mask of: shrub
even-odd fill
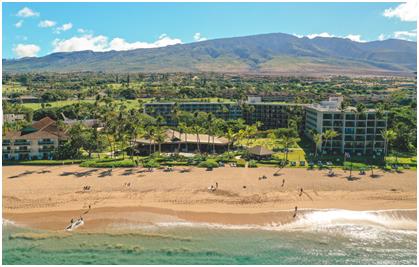
[[[251,168],[256,168],[257,166],[257,164],[255,160],[250,160],[248,164],[248,167]]]
[[[207,160],[202,162],[198,164],[198,167],[205,168],[216,168],[218,167],[218,163],[214,160],[213,159],[209,159]]]
[[[37,165],[41,166],[58,165],[63,165],[63,163],[66,165],[72,164],[76,164],[82,162],[82,160],[22,160],[24,161],[16,160],[7,160],[3,161],[3,165]]]
[[[156,168],[160,167],[160,163],[154,160],[150,160],[146,162],[143,165],[143,167],[148,168]]]
[[[238,159],[236,163],[237,167],[245,167],[246,161],[243,159]]]
[[[83,162],[79,165],[82,167],[86,167],[103,168],[109,168],[128,167],[136,167],[135,162],[130,159],[123,159],[125,160],[119,159],[103,159],[101,160],[91,160]]]

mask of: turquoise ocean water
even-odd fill
[[[153,225],[126,225],[114,231],[105,233],[89,233],[78,231],[67,233],[36,230],[17,226],[10,222],[3,221],[3,264],[413,264],[417,264],[416,222],[410,220],[383,214],[360,212],[330,211],[310,214],[290,225],[244,226],[233,226],[186,223],[168,223]]]

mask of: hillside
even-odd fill
[[[317,75],[335,74],[358,75],[411,75],[416,69],[416,42],[412,42],[394,39],[361,43],[341,38],[299,38],[289,34],[275,33],[241,37],[218,39],[158,48],[123,51],[96,52],[88,51],[61,53],[54,53],[40,58],[26,58],[15,60],[3,60],[3,72],[64,72],[87,71],[122,72],[212,72],[290,75],[300,74]]]

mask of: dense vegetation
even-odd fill
[[[56,152],[55,158],[80,158],[84,154],[90,157],[94,154],[100,155],[107,151],[112,158],[119,153],[126,154],[132,159],[131,140],[142,137],[153,140],[154,145],[150,146],[150,152],[158,152],[166,126],[162,117],[151,117],[143,113],[143,104],[148,101],[169,99],[173,101],[240,101],[245,99],[247,95],[273,95],[278,94],[290,97],[292,102],[309,103],[320,101],[337,94],[345,96],[347,104],[355,105],[360,110],[375,108],[388,111],[388,130],[385,134],[388,141],[389,152],[416,153],[416,81],[406,78],[356,78],[342,77],[320,78],[298,77],[244,76],[214,74],[184,74],[180,73],[164,74],[116,74],[94,73],[72,73],[70,74],[7,74],[3,76],[4,95],[11,98],[27,95],[38,97],[41,103],[11,103],[3,100],[3,113],[26,113],[32,120],[38,120],[46,116],[62,121],[62,114],[71,119],[99,119],[103,124],[103,129],[99,131],[77,124],[67,130],[70,136],[69,142]],[[302,138],[298,126],[302,119],[298,114],[290,120],[289,129],[261,131],[259,124],[245,125],[244,120],[235,120],[225,121],[210,114],[199,112],[191,114],[176,109],[172,114],[177,122],[176,130],[182,133],[198,134],[203,133],[224,137],[229,140],[230,148],[257,144],[258,140],[266,139],[268,143],[283,149],[297,147]],[[24,122],[3,124],[3,130],[20,129]],[[313,145],[307,147],[315,152]]]

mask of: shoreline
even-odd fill
[[[293,217],[294,211],[290,210],[285,210],[269,212],[253,213],[227,213],[205,212],[179,211],[161,208],[145,207],[140,206],[138,207],[107,207],[92,209],[86,214],[82,215],[84,219],[85,223],[77,232],[93,232],[127,230],[133,226],[151,226],[185,224],[221,225],[226,226],[248,226],[261,227],[274,225],[279,226],[284,226],[298,221],[313,213],[318,212],[325,214],[333,212],[342,213],[349,213],[354,217],[364,214],[385,215],[395,220],[409,220],[416,223],[417,219],[417,209],[411,209],[365,210],[349,210],[336,208],[326,209],[303,209],[298,211],[296,218]],[[46,230],[59,231],[69,224],[68,218],[78,218],[80,214],[83,214],[84,210],[70,210],[68,211],[33,212],[19,213],[3,213],[3,220],[11,222],[17,226],[28,227],[41,230]]]

